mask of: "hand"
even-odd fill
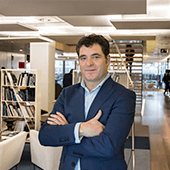
[[[63,125],[68,124],[68,123],[64,115],[59,112],[56,112],[56,114],[51,114],[50,116],[52,117],[49,117],[47,123],[51,125]]]
[[[103,131],[105,127],[103,124],[98,121],[98,120],[101,116],[102,115],[102,111],[100,109],[96,116],[92,119],[86,122],[84,122],[80,124],[79,134],[80,138],[82,136],[91,137],[99,135],[102,131],[103,133]]]

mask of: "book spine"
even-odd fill
[[[34,117],[32,113],[32,111],[31,111],[29,106],[26,107],[26,108],[28,112],[30,117]]]
[[[8,105],[7,107],[7,116],[13,116],[11,111]]]
[[[21,108],[18,108],[17,111],[19,114],[20,115],[22,116],[20,117],[24,117],[23,112],[22,114]]]
[[[29,106],[31,111],[34,117],[35,115],[35,108],[32,104],[31,106]]]
[[[14,85],[12,77],[10,72],[7,72],[8,77],[10,84],[10,85]]]
[[[7,105],[3,104],[3,116],[6,116],[6,106]]]
[[[19,102],[23,102],[23,100],[18,93],[17,95],[16,93],[16,96]]]
[[[22,114],[23,112],[24,117],[30,117],[28,114],[27,110],[26,110],[25,106],[21,106]]]

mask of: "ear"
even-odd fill
[[[109,67],[110,64],[110,55],[107,55],[107,57],[106,62]]]

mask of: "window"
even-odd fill
[[[65,73],[69,73],[71,69],[75,69],[75,61],[71,61],[67,60],[69,61],[65,61]]]
[[[148,85],[151,83],[155,83],[154,87],[156,90],[156,88],[160,89],[164,88],[165,85],[164,84],[162,81],[162,79],[164,75],[166,68],[166,63],[143,63],[143,82],[145,86],[145,88],[148,88]]]
[[[61,60],[55,60],[55,82],[61,85],[62,87],[63,81],[63,61]]]
[[[59,84],[63,87],[63,77],[65,73],[69,73],[71,69],[75,69],[75,61],[71,61],[69,60],[65,61],[59,60],[55,60],[55,82]]]

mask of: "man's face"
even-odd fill
[[[81,71],[86,84],[93,82],[95,86],[96,85],[97,85],[103,80],[107,73],[107,68],[110,63],[110,56],[108,55],[106,60],[104,53],[103,53],[101,48],[99,44],[94,44],[93,46],[89,47],[83,46],[80,48],[79,55],[79,62]]]

